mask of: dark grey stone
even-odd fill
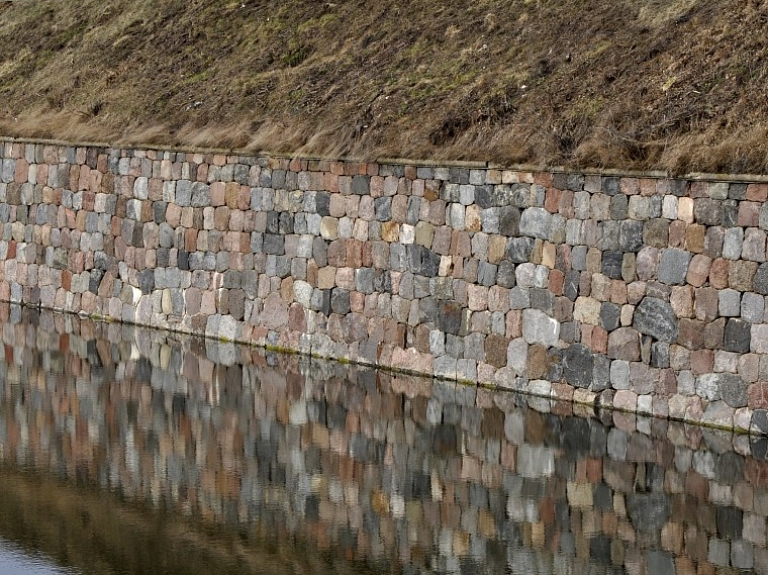
[[[345,315],[350,312],[350,295],[348,291],[340,288],[335,288],[331,290],[330,306],[333,312]]]
[[[507,246],[507,258],[515,263],[524,263],[529,262],[535,241],[532,237],[515,237],[510,239]]]
[[[530,307],[536,309],[543,311],[549,315],[552,315],[554,303],[554,296],[548,289],[540,288],[531,288],[529,291]]]
[[[315,196],[315,211],[318,215],[323,216],[330,216],[330,193],[326,192],[317,192]]]
[[[743,381],[741,377],[735,374],[722,373],[718,375],[720,393],[723,400],[731,407],[735,408],[746,407],[748,399],[747,394],[747,384]]]
[[[372,268],[360,268],[355,271],[356,288],[358,292],[369,294],[374,293],[374,286],[375,270]]]
[[[618,305],[607,302],[601,303],[600,318],[601,326],[607,331],[612,331],[618,328],[620,323],[621,307]]]
[[[733,485],[738,482],[743,481],[745,469],[745,460],[743,456],[731,451],[720,454],[717,460],[715,467],[715,480],[721,484],[728,485]]]
[[[647,221],[644,226],[643,235],[643,243],[648,246],[659,248],[665,248],[668,246],[669,228],[669,221],[662,218],[655,218]]]
[[[643,244],[643,222],[634,220],[625,220],[620,222],[619,239],[619,247],[624,252],[636,252],[640,250]]]
[[[743,531],[743,511],[736,507],[717,506],[716,511],[716,524],[718,537],[725,539],[729,539],[734,540],[741,539]]]
[[[438,305],[438,326],[441,331],[450,334],[459,334],[461,330],[463,311],[462,307],[458,302],[452,301],[440,301]]]
[[[375,216],[378,221],[390,221],[392,217],[391,208],[391,197],[381,197],[374,200]]]
[[[602,273],[612,279],[621,279],[622,273],[623,253],[619,251],[603,251],[602,266]]]
[[[487,262],[481,261],[478,266],[478,275],[477,282],[486,287],[490,287],[496,284],[497,266]]]
[[[733,183],[729,185],[728,198],[735,200],[745,200],[746,196],[747,184],[739,183]]]
[[[366,195],[370,193],[370,176],[358,175],[353,177],[352,182],[352,193],[359,195]]]
[[[738,203],[734,200],[727,200],[722,202],[722,214],[721,225],[724,227],[733,227],[738,225]]]
[[[515,272],[515,266],[513,262],[509,260],[504,260],[499,265],[497,270],[496,281],[499,286],[506,288],[511,288],[515,286],[516,279]]]
[[[312,256],[315,260],[318,267],[323,267],[327,265],[327,260],[328,242],[320,237],[315,237],[313,241],[312,252]]]
[[[284,236],[277,234],[268,234],[264,234],[263,248],[263,252],[270,255],[284,255],[285,251],[284,246]]]
[[[563,361],[563,371],[567,382],[577,387],[584,388],[589,387],[592,382],[594,362],[591,351],[585,346],[581,344],[573,344],[564,352]]]
[[[676,575],[676,570],[673,557],[670,553],[658,550],[651,550],[646,552],[646,572],[655,575]]]
[[[166,221],[167,202],[157,201],[153,203],[153,220],[157,225]]]
[[[511,206],[503,206],[501,210],[499,221],[499,234],[509,237],[517,237],[519,234],[520,211],[517,207]]]
[[[595,354],[593,357],[593,368],[592,383],[589,389],[594,392],[600,392],[610,387],[610,366],[611,360],[603,354]],[[561,329],[561,337],[562,335],[562,327]]]
[[[289,212],[280,212],[279,217],[279,223],[278,232],[281,234],[286,234],[286,235],[294,233],[294,216]]]
[[[602,192],[610,196],[614,196],[620,192],[620,178],[610,176],[606,176],[601,178],[601,188]]]
[[[723,209],[721,201],[708,198],[698,198],[694,200],[694,214],[696,222],[704,225],[713,226],[721,225]]]
[[[678,335],[678,321],[671,306],[668,302],[652,297],[645,297],[637,307],[634,315],[633,326],[636,330],[643,334],[650,335],[658,340],[669,343],[674,343]]]
[[[563,292],[566,297],[572,301],[574,301],[578,298],[579,292],[580,276],[580,272],[576,270],[570,270],[565,276]]]
[[[415,225],[418,223],[421,203],[421,198],[416,196],[411,196],[408,201],[406,215],[406,223],[411,225]]]
[[[484,185],[479,185],[475,187],[475,203],[485,210],[496,205],[494,192],[492,186]]]
[[[610,216],[612,220],[626,220],[628,213],[628,199],[626,195],[620,194],[621,195],[616,195],[611,199],[610,206]]]
[[[762,263],[758,268],[754,278],[754,290],[759,293],[763,295],[768,295],[768,263]]]
[[[748,353],[750,349],[751,333],[751,323],[745,320],[734,318],[730,318],[727,322],[724,334],[724,346],[727,351],[741,353]]]
[[[627,497],[627,510],[631,521],[636,530],[647,533],[656,532],[660,531],[669,517],[671,508],[669,498],[664,492],[657,492],[655,493],[630,493]]]
[[[670,345],[665,342],[656,342],[651,345],[651,350],[650,365],[653,367],[665,369],[670,367]]]

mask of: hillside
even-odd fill
[[[693,171],[768,173],[768,50],[764,33],[768,22],[768,1],[750,0],[406,0],[267,1],[261,0],[19,0],[0,3],[0,134],[108,142],[208,146],[340,156],[490,161],[584,168],[663,169],[678,173]]]

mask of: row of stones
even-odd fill
[[[582,420],[565,420],[559,432],[563,449],[576,464],[564,462],[558,453],[540,444],[547,432],[544,418],[514,410],[499,420],[496,409],[483,409],[452,403],[460,396],[473,405],[474,389],[459,392],[455,386],[436,386],[429,402],[417,409],[406,409],[405,417],[417,417],[417,428],[452,427],[451,421],[461,413],[455,427],[466,434],[470,452],[445,467],[455,479],[414,476],[394,490],[376,483],[360,485],[346,472],[337,476],[328,468],[321,480],[312,471],[315,450],[335,449],[364,460],[382,450],[356,451],[357,447],[331,440],[335,429],[349,427],[348,411],[360,414],[360,429],[372,437],[403,415],[396,406],[404,404],[398,397],[360,395],[353,386],[328,378],[307,397],[297,397],[284,409],[286,377],[283,369],[277,374],[260,373],[252,379],[268,403],[263,417],[307,429],[301,450],[308,463],[299,469],[285,468],[290,474],[310,473],[315,479],[309,498],[295,510],[305,520],[322,520],[326,526],[344,517],[338,527],[358,529],[360,508],[375,515],[376,532],[387,532],[388,517],[413,524],[438,525],[452,533],[450,544],[439,547],[447,555],[471,555],[482,561],[484,543],[469,547],[462,544],[463,534],[474,533],[473,537],[494,538],[505,532],[503,516],[524,528],[524,543],[539,550],[549,547],[546,523],[552,520],[550,506],[529,498],[542,489],[555,501],[568,501],[568,517],[559,516],[559,525],[568,527],[563,533],[566,554],[575,553],[582,558],[591,551],[594,559],[619,562],[636,560],[639,550],[641,559],[670,561],[668,554],[653,555],[658,547],[682,555],[677,565],[714,563],[742,568],[763,568],[767,499],[764,490],[742,482],[746,461],[731,453],[715,456],[712,451],[658,447],[636,435],[626,435],[613,428],[608,434]],[[167,421],[172,420],[170,404],[133,391],[126,381],[120,386],[131,401],[140,398],[139,425],[155,425],[160,421],[154,412],[165,404]],[[493,475],[472,463],[476,460],[486,462],[512,455],[508,467],[518,475],[487,485],[488,492],[476,487]],[[654,493],[665,485],[674,492],[700,500],[687,505],[674,495],[669,499],[632,495],[639,481]],[[385,442],[406,442],[410,447],[449,445],[457,440],[434,435],[434,443],[407,436],[389,435]],[[613,457],[655,461],[661,455],[671,468],[615,465]],[[292,451],[275,445],[269,449],[255,438],[261,456],[278,465],[289,465],[277,455]],[[256,431],[264,426],[246,424],[255,403],[251,397],[243,397],[242,407],[228,406],[244,419],[240,425]],[[232,429],[226,428],[197,437],[197,441],[230,444]],[[499,435],[516,446],[510,454],[493,446]],[[156,430],[161,446],[182,445],[177,441],[163,441],[171,426]],[[270,431],[270,440],[289,441],[288,431]],[[140,451],[146,448],[140,432],[132,434]],[[499,509],[494,507],[501,484],[506,485]],[[76,344],[78,358],[90,346]],[[240,455],[234,454],[236,467],[245,468]],[[451,500],[462,511],[451,514]],[[435,541],[430,537],[421,542],[428,548]],[[721,507],[734,504],[747,512]],[[126,367],[118,372],[134,373],[136,368]],[[130,486],[132,478],[127,475],[121,480]],[[163,448],[155,457],[169,457]],[[30,416],[27,421],[48,421]],[[69,394],[64,385],[57,390]],[[284,410],[286,421],[277,415]],[[94,396],[102,402],[107,396]],[[712,507],[702,505],[710,499]]]

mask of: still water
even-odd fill
[[[0,573],[256,573],[261,574],[488,573],[663,574],[767,572],[766,521],[768,514],[768,444],[765,440],[536,399],[303,358],[0,304],[3,352],[0,356]]]

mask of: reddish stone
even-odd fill
[[[549,291],[553,293],[553,295],[557,296],[561,296],[563,293],[564,280],[565,276],[560,270],[555,269],[550,271],[549,278]]]
[[[699,288],[695,290],[694,306],[696,318],[705,321],[711,321],[717,317],[719,303],[717,290],[713,288]]]
[[[717,350],[722,349],[723,345],[723,339],[726,320],[725,318],[720,318],[716,320],[708,323],[704,326],[704,347],[708,349]]]
[[[756,202],[743,201],[739,203],[738,218],[737,225],[743,227],[757,227],[759,224],[759,213],[761,204]]]
[[[691,367],[691,372],[695,375],[711,373],[714,365],[714,352],[711,350],[693,350],[690,355]]]
[[[685,318],[679,320],[679,328],[678,343],[683,346],[691,350],[702,349],[704,342],[704,334],[703,330],[704,324],[702,321]]]
[[[669,228],[669,247],[683,247],[685,242],[687,224],[681,220],[676,220],[671,222]]]
[[[699,287],[703,286],[709,276],[712,260],[708,257],[697,253],[691,260],[686,277],[686,281],[695,287]]]
[[[502,335],[492,334],[487,337],[485,341],[485,361],[494,367],[499,368],[506,366],[507,362],[507,348],[510,340]]]
[[[548,188],[546,191],[545,203],[544,205],[545,209],[551,213],[558,213],[559,209],[562,192],[555,188]]]
[[[757,382],[748,386],[748,407],[752,409],[768,409],[768,382]]]
[[[730,261],[719,257],[713,261],[710,268],[709,279],[710,284],[713,288],[720,289],[724,289],[728,287],[728,279],[730,271]]]
[[[746,199],[750,201],[757,202],[765,202],[768,198],[768,184],[748,184],[746,192]]]

